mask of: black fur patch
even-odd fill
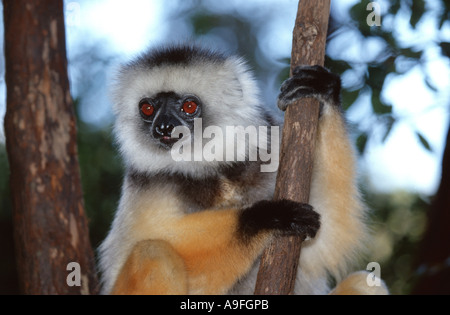
[[[219,177],[215,176],[204,178],[197,178],[177,173],[173,174],[161,173],[148,174],[132,171],[127,175],[133,185],[138,188],[147,189],[151,190],[152,186],[159,187],[169,186],[174,188],[179,196],[186,205],[187,212],[192,212],[198,209],[204,209],[212,206],[218,194],[220,194],[220,184]]]
[[[241,201],[244,205],[252,204],[255,200],[255,190],[261,190],[260,184],[268,180],[263,176],[270,176],[269,174],[260,172],[260,163],[240,162],[223,166],[218,169],[216,175],[204,177],[195,177],[180,173],[171,174],[163,172],[149,174],[143,173],[133,170],[129,170],[126,175],[131,185],[138,189],[147,189],[151,192],[152,186],[157,187],[162,187],[166,186],[175,190],[177,194],[186,206],[185,212],[190,213],[207,209],[214,209],[218,207],[217,202],[221,202],[222,190],[222,182],[225,178],[229,183],[235,187],[235,191],[242,196]]]
[[[135,60],[131,62],[130,66],[145,67],[150,68],[165,65],[188,65],[197,62],[205,62],[212,63],[223,62],[226,60],[226,56],[221,53],[206,49],[204,49],[191,45],[180,45],[178,46],[172,46],[151,50],[143,54]]]
[[[272,201],[264,200],[256,203],[252,206],[243,210],[239,218],[238,232],[243,239],[247,240],[262,231],[269,230],[273,230],[283,235],[298,235],[304,238],[309,237],[313,238],[320,227],[320,215],[309,205],[296,202],[289,200],[276,200]]]

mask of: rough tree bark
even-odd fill
[[[300,101],[296,104],[289,106],[285,114],[285,119],[281,149],[280,162],[274,199],[288,199],[308,204],[313,162],[315,138],[319,113],[319,103],[315,99],[309,98]],[[291,71],[298,65],[324,65],[325,48],[330,6],[330,0],[300,0],[294,29],[291,67]],[[273,242],[264,253],[262,257],[254,294],[291,294],[294,288],[301,247],[301,237],[280,237]]]
[[[6,141],[10,168],[10,182],[13,207],[13,216],[15,247],[21,291],[25,294],[97,294],[97,282],[93,252],[89,242],[87,221],[84,212],[84,207],[77,154],[75,118],[69,88],[65,44],[65,32],[62,0],[4,0],[5,43],[7,97],[7,110],[5,118]],[[67,271],[67,265],[71,262],[79,263],[81,270],[81,286],[68,286],[66,280],[71,270]]]

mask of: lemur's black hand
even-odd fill
[[[278,106],[282,111],[286,110],[287,106],[292,103],[301,98],[310,97],[314,97],[323,102],[328,102],[336,105],[340,105],[340,96],[341,82],[339,76],[330,72],[323,67],[317,65],[315,66],[299,66],[294,69],[292,77],[288,79],[282,84],[280,93],[278,99]]]
[[[316,234],[320,226],[320,216],[310,205],[296,202],[289,200],[281,200],[271,201],[265,200],[256,203],[250,207],[243,210],[239,219],[239,231],[244,238],[249,238],[264,230],[273,230],[277,233],[284,235],[298,235],[304,238],[313,238]]]

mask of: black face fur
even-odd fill
[[[148,97],[144,98],[139,102],[138,107],[139,113],[142,119],[143,131],[149,133],[155,142],[159,144],[166,149],[170,149],[172,145],[183,137],[181,134],[177,137],[172,137],[172,133],[176,127],[184,126],[188,128],[192,133],[194,129],[194,118],[202,118],[202,103],[197,95],[189,94],[180,95],[174,92],[161,92],[152,97]]]

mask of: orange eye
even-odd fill
[[[141,106],[141,110],[142,114],[148,117],[153,115],[154,111],[154,106],[148,103],[143,103]]]
[[[191,101],[188,101],[184,103],[182,107],[182,111],[190,115],[194,114],[197,110],[198,106],[195,102]]]

